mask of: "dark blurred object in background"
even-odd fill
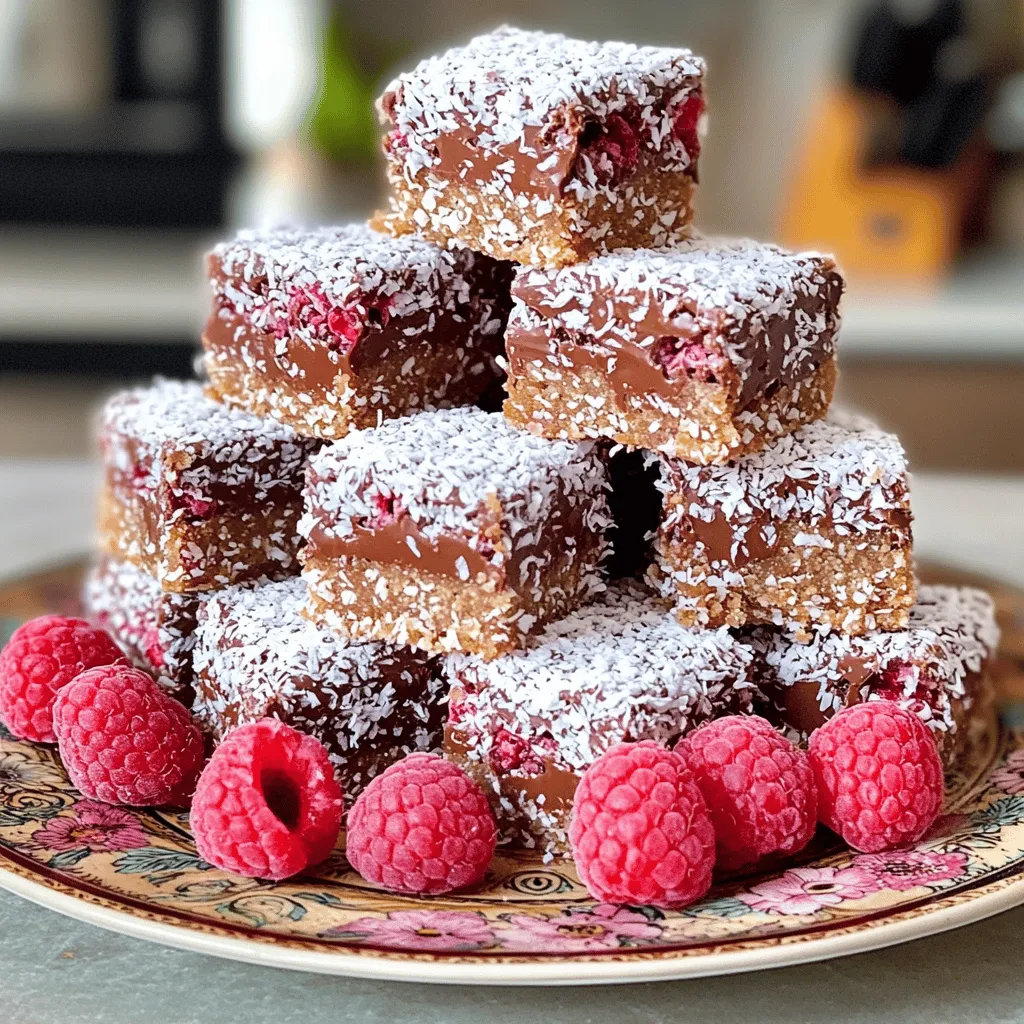
[[[945,275],[962,246],[981,238],[995,163],[994,153],[983,132],[992,87],[1002,73],[994,61],[982,61],[964,0],[872,0],[853,35],[847,82],[835,85],[825,95],[811,121],[782,222],[782,234],[791,244],[824,246],[834,250],[850,276],[927,281]]]
[[[236,160],[226,140],[223,121],[222,4],[213,0],[52,0],[3,5],[0,97],[0,220],[21,223],[148,227],[203,228],[222,224],[229,178]]]

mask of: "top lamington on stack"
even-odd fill
[[[397,232],[415,232],[446,247],[457,245],[527,265],[560,267],[615,248],[670,245],[684,237],[690,223],[700,146],[697,128],[704,106],[702,83],[705,63],[688,50],[577,41],[558,35],[503,28],[419,64],[389,85],[378,104],[382,118],[392,126],[384,141],[392,193],[388,225]]]
[[[704,106],[703,61],[687,50],[592,43],[505,27],[422,63],[390,84],[380,99],[391,206],[368,225],[241,233],[208,257],[214,302],[203,337],[208,385],[165,385],[113,399],[106,418],[103,559],[89,584],[90,609],[183,700],[196,693],[195,713],[215,742],[239,722],[273,714],[327,741],[349,796],[408,749],[443,747],[488,789],[504,838],[563,855],[575,784],[586,767],[618,741],[673,742],[701,720],[758,709],[801,736],[847,703],[895,699],[930,724],[950,757],[967,730],[997,638],[991,602],[980,592],[921,589],[914,582],[907,463],[898,439],[867,422],[831,412],[843,277],[829,257],[746,240],[704,238],[691,227]]]

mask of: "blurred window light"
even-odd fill
[[[228,98],[227,124],[232,140],[242,149],[261,149],[288,137],[302,125],[318,85],[319,55],[319,37],[324,21],[324,4],[319,0],[232,0],[227,4]]]
[[[147,0],[143,8],[140,23],[140,54],[143,76],[147,85],[154,91],[163,94],[185,92],[194,84],[199,74],[198,13],[194,5],[184,0]]]
[[[1008,153],[1017,153],[1024,152],[1024,73],[1018,73],[1004,79],[999,85],[994,103],[988,119],[987,132],[989,139],[996,149]]]

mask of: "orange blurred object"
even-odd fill
[[[949,169],[933,170],[896,164],[865,166],[865,157],[876,118],[877,102],[851,90],[837,89],[824,96],[810,119],[808,136],[799,154],[782,213],[780,233],[785,243],[798,248],[819,247],[833,252],[849,277],[884,279],[925,284],[944,275],[959,247],[962,225],[983,174],[984,155],[971,145]]]

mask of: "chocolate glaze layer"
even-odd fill
[[[766,339],[751,333],[748,322],[728,328],[723,311],[674,310],[667,316],[663,308],[639,295],[626,295],[595,289],[589,309],[571,301],[556,308],[546,300],[542,289],[517,279],[512,294],[545,320],[574,309],[587,318],[587,328],[571,337],[550,327],[529,330],[514,322],[508,329],[506,340],[511,376],[523,376],[528,363],[539,360],[550,366],[589,366],[607,374],[609,383],[624,397],[651,393],[676,402],[689,379],[686,375],[672,379],[653,361],[659,338],[701,339],[711,355],[720,357],[730,348],[751,365],[743,379],[736,373],[720,383],[728,389],[737,412],[757,402],[770,388],[792,385],[809,376],[834,352],[835,317],[818,336],[809,358],[783,365],[789,348],[787,338],[794,335],[798,316],[816,316],[822,309],[835,310],[843,285],[837,274],[830,274],[823,290],[814,296],[798,296],[790,315],[769,320]],[[628,323],[637,336],[636,343],[607,336],[608,326]],[[635,321],[631,315],[646,307],[645,317]],[[729,345],[723,346],[727,330]]]
[[[426,358],[465,343],[467,332],[466,309],[419,309],[407,315],[391,317],[387,323],[367,321],[354,345],[341,347],[326,341],[311,344],[292,335],[279,339],[272,334],[255,328],[228,306],[216,303],[203,333],[203,346],[215,359],[229,365],[255,366],[268,383],[299,383],[305,387],[329,391],[340,390],[339,377],[374,379],[380,371],[381,363],[397,352],[406,353],[418,348]],[[494,281],[480,281],[481,290],[499,291],[502,278],[510,272],[495,261]],[[228,282],[217,260],[210,257],[208,269],[216,289],[221,290]],[[493,347],[495,354],[500,351],[501,334],[495,333]],[[507,315],[500,302],[495,302],[495,316]],[[485,358],[486,348],[481,345],[481,358]]]
[[[395,522],[373,530],[355,525],[353,534],[342,538],[329,534],[319,525],[313,528],[308,539],[307,554],[312,557],[341,558],[358,558],[387,564],[400,565],[447,577],[461,578],[456,563],[461,557],[465,560],[470,579],[476,579],[479,574],[501,585],[505,579],[502,566],[497,566],[463,539],[443,533],[433,540],[424,536],[410,516],[401,514]]]
[[[562,198],[567,183],[573,178],[581,137],[586,126],[592,120],[582,108],[567,105],[555,111],[545,126],[524,125],[521,140],[492,148],[479,145],[480,125],[475,126],[463,115],[449,112],[458,125],[455,130],[439,134],[431,146],[436,162],[430,167],[430,175],[443,180],[464,182],[480,187],[503,177],[514,193],[542,200],[556,201]],[[384,152],[400,163],[404,159],[401,149],[392,136],[387,134],[383,141]],[[390,90],[381,99],[382,108],[390,120],[396,101],[396,93]],[[696,159],[692,158],[688,173],[696,180]],[[641,143],[652,159],[658,158],[646,143]],[[663,110],[668,93],[660,102],[659,110]]]
[[[807,681],[798,682],[791,686],[762,686],[779,723],[795,730],[803,735],[808,736],[832,717],[833,711],[823,712],[818,701],[819,683]],[[879,681],[879,675],[870,663],[853,656],[846,656],[838,666],[844,677],[833,690],[840,698],[842,707],[850,707],[865,701]],[[967,703],[978,686],[983,673],[974,672],[967,675],[964,682]]]
[[[710,521],[693,515],[684,514],[671,532],[677,535],[689,535],[704,546],[709,561],[727,563],[737,570],[752,562],[768,558],[777,552],[779,544],[779,525],[766,512],[755,512],[744,515],[741,521],[733,521],[717,509]],[[869,518],[882,519],[887,523],[894,547],[898,546],[902,538],[911,536],[912,514],[908,508],[886,508]],[[681,500],[673,506],[677,509],[688,509],[692,504],[703,505],[701,497],[686,489],[680,489]],[[832,529],[831,512],[827,506],[822,516],[808,525],[819,531],[826,532]],[[781,494],[791,493],[802,486],[802,482],[788,477],[778,489]],[[662,472],[671,473],[670,460],[662,459]]]
[[[530,774],[521,771],[514,773],[501,773],[494,771],[491,766],[477,762],[483,770],[494,776],[504,796],[519,794],[534,803],[543,795],[541,806],[547,814],[570,816],[573,798],[580,779],[574,772],[557,766],[550,757],[542,760],[543,769],[540,773]],[[457,726],[450,722],[445,726],[444,743],[445,756],[457,763],[474,763],[469,754],[468,736]]]

